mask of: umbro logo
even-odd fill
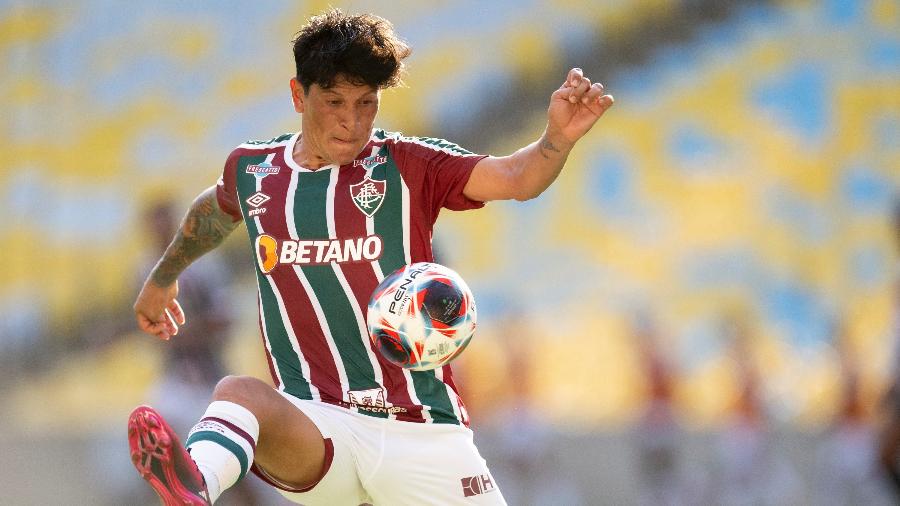
[[[270,200],[271,197],[261,192],[256,192],[245,200],[246,203],[254,208],[259,208],[261,205]]]

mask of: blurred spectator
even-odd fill
[[[875,464],[876,434],[863,404],[858,363],[846,334],[843,329],[838,336],[838,351],[840,355],[842,392],[841,402],[833,423],[824,436],[816,459],[818,466],[815,504],[828,505],[866,505],[891,504],[876,478],[877,474]]]
[[[665,356],[656,323],[643,314],[633,320],[632,333],[639,350],[647,387],[646,408],[637,423],[635,434],[640,484],[638,502],[642,505],[674,506],[688,503],[681,468],[681,447],[683,434],[675,416],[673,402],[675,376],[670,362]]]
[[[177,337],[170,340],[163,349],[166,356],[165,375],[166,381],[180,382],[184,385],[195,386],[205,390],[204,401],[199,409],[208,401],[207,397],[215,383],[225,375],[223,352],[231,325],[230,314],[227,271],[216,254],[202,260],[190,266],[179,280],[179,298],[190,320],[181,328]],[[144,213],[144,223],[150,239],[155,245],[151,256],[156,259],[165,251],[175,233],[177,224],[173,202],[166,199],[154,203]],[[148,260],[143,268],[142,277],[154,266]],[[195,417],[189,416],[191,426]]]
[[[157,408],[179,434],[187,434],[204,412],[216,383],[227,374],[224,357],[231,327],[231,298],[228,292],[229,275],[220,257],[214,252],[188,267],[179,278],[179,299],[187,317],[186,324],[181,327],[177,336],[162,344],[161,348],[164,354],[163,369],[158,382],[152,386],[148,396],[150,404]],[[173,202],[167,198],[152,203],[144,213],[144,225],[150,239],[156,246],[149,251],[149,258],[158,259],[174,237],[178,223]],[[220,503],[245,505],[258,504],[255,480],[243,480],[240,484],[224,494]],[[148,260],[139,279],[143,280],[152,267],[152,260]]]
[[[510,505],[533,506],[549,504],[564,504],[568,506],[577,506],[584,503],[576,483],[561,468],[562,461],[567,458],[556,451],[560,435],[556,433],[542,409],[534,390],[536,379],[533,365],[532,330],[533,323],[526,312],[510,311],[498,327],[503,329],[501,339],[506,355],[506,375],[510,393],[499,399],[490,418],[495,427],[489,429],[492,436],[491,444],[498,453],[493,461],[492,471],[504,491],[504,496]]]
[[[0,312],[0,367],[0,384],[7,378],[13,379],[21,376],[24,372],[34,369],[34,363],[39,359],[40,354],[33,351],[43,344],[42,342],[48,334],[47,323],[47,315],[42,304],[35,301],[40,300],[39,296],[26,292],[17,292],[16,296],[0,299],[0,304],[3,308]]]
[[[770,424],[763,398],[758,370],[756,366],[748,324],[744,317],[736,317],[727,322],[726,337],[731,344],[732,360],[736,367],[738,392],[716,446],[715,483],[713,487],[714,503],[724,505],[776,505],[801,503],[802,489],[797,473],[784,454],[785,448],[777,444],[777,437]]]
[[[885,420],[879,443],[879,461],[890,482],[898,502],[900,502],[900,267],[900,262],[896,262],[894,274],[895,292],[894,298],[895,304],[893,327],[894,354],[891,384],[883,404]],[[895,203],[893,221],[896,248],[900,253],[900,199]]]

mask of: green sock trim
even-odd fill
[[[241,446],[230,439],[217,432],[211,431],[197,431],[189,437],[186,443],[186,447],[190,447],[193,444],[199,441],[210,441],[220,445],[233,454],[238,459],[241,469],[239,480],[245,476],[249,468],[248,458],[244,450]]]

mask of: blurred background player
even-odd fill
[[[574,506],[586,504],[565,468],[568,452],[552,444],[556,431],[546,420],[542,412],[546,408],[537,401],[536,390],[541,380],[533,364],[541,358],[535,349],[541,339],[535,334],[533,321],[528,313],[514,307],[506,307],[501,320],[494,323],[503,330],[495,346],[499,347],[494,354],[503,357],[501,362],[481,364],[502,380],[497,381],[498,390],[491,395],[486,406],[476,406],[472,411],[478,433],[493,443],[491,462],[498,461],[491,469],[498,481],[504,485],[504,496],[510,504],[525,506],[537,506],[545,504],[564,504]],[[471,377],[463,366],[463,380]],[[469,383],[461,381],[461,385],[467,392]]]
[[[878,448],[876,426],[872,422],[872,413],[865,403],[860,371],[860,359],[847,332],[846,326],[839,322],[835,326],[834,333],[835,347],[840,359],[840,378],[841,400],[830,424],[823,433],[816,460],[817,468],[816,479],[819,484],[814,500],[815,504],[832,506],[847,505],[875,505],[884,504],[886,484],[877,459]]]
[[[191,427],[198,414],[197,401],[208,399],[216,382],[226,374],[224,353],[231,332],[231,298],[227,290],[229,276],[218,255],[209,255],[204,261],[195,263],[188,267],[179,278],[180,300],[184,308],[192,314],[191,325],[183,328],[180,339],[173,340],[163,348],[165,374],[155,388],[151,396],[172,421],[173,425],[182,429]],[[154,247],[150,252],[152,256],[143,271],[142,282],[165,251],[176,232],[178,223],[174,208],[174,202],[170,199],[162,199],[151,203],[144,214],[146,229]]]
[[[723,323],[722,338],[729,348],[735,371],[737,394],[730,408],[728,418],[715,443],[714,466],[711,473],[715,476],[711,489],[713,503],[725,505],[780,504],[798,504],[802,497],[797,476],[792,464],[778,448],[778,434],[769,413],[756,356],[752,347],[754,336],[752,328],[743,312],[727,315]]]
[[[686,486],[688,482],[683,473],[683,456],[679,441],[685,436],[675,414],[675,381],[677,375],[673,360],[665,350],[663,336],[659,335],[658,325],[652,315],[641,313],[634,316],[631,322],[632,334],[638,348],[641,368],[646,382],[646,398],[643,412],[637,421],[634,431],[635,444],[637,452],[637,466],[641,484],[638,503],[643,506],[657,505],[677,506],[690,504]]]
[[[177,339],[172,340],[163,347],[163,373],[147,394],[149,402],[154,405],[178,433],[186,434],[203,413],[203,406],[208,403],[215,385],[227,372],[225,352],[230,341],[232,328],[233,297],[227,288],[232,277],[219,254],[209,254],[200,262],[192,263],[179,277],[179,301],[191,317],[191,324],[182,328]],[[150,202],[143,216],[148,238],[154,247],[148,251],[150,257],[143,272],[142,282],[165,251],[176,232],[178,225],[174,199],[170,197],[163,197]],[[260,492],[253,481],[244,480],[231,489],[223,496],[221,504],[248,505],[258,503]]]
[[[895,261],[893,276],[894,288],[894,310],[893,321],[894,355],[892,367],[893,378],[883,402],[884,412],[884,422],[879,444],[879,462],[889,480],[896,495],[897,500],[900,501],[900,261]],[[900,253],[900,197],[894,204],[893,219],[893,228],[896,249]]]

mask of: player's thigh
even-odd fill
[[[259,436],[255,451],[254,464],[279,481],[301,487],[308,486],[318,480],[325,464],[326,446],[323,436],[314,422],[278,391],[258,379],[245,376],[230,376],[220,381],[215,390],[214,399],[234,402],[250,410],[255,416],[259,424]]]
[[[354,437],[342,419],[348,415],[315,402],[298,399],[287,394],[283,394],[288,401],[314,423],[324,438],[326,451],[322,472],[317,481],[310,486],[299,488],[287,486],[267,480],[279,490],[283,496],[293,502],[309,506],[357,506],[370,500],[360,481],[355,456]]]
[[[270,484],[275,486],[284,497],[292,502],[308,506],[357,506],[368,501],[368,496],[359,479],[354,458],[346,443],[340,438],[329,438],[334,453],[326,459],[327,466],[321,479],[310,487],[299,489],[274,483],[268,480]]]
[[[371,477],[363,477],[365,487],[373,498],[376,505],[408,506],[437,505],[506,505],[505,501],[484,460],[474,444],[471,431],[459,426],[444,426],[416,424],[413,428],[406,427],[402,432],[395,430],[386,430],[383,460]]]

